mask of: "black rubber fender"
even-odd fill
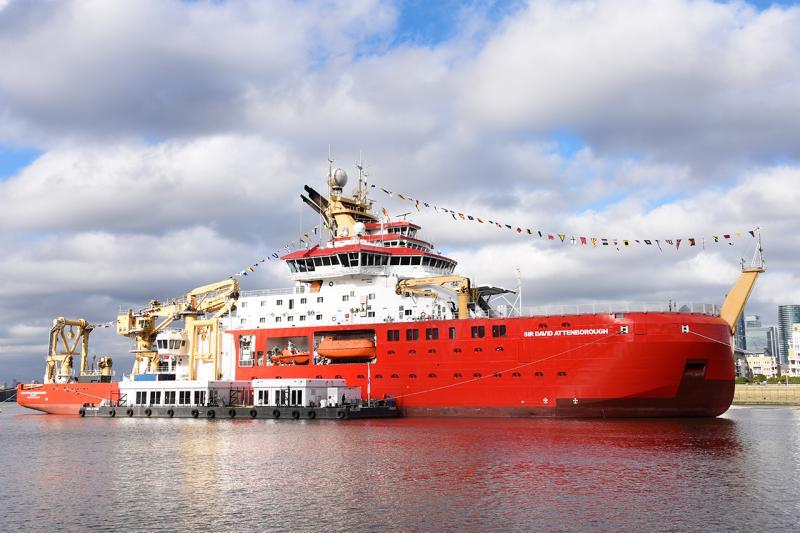
[[[336,416],[339,419],[343,419],[346,417],[346,413],[345,411],[340,409],[340,410],[337,411]]]
[[[236,410],[234,409],[229,409],[228,414],[230,418],[235,418],[236,416]]]
[[[276,409],[274,409],[272,413],[273,418],[280,418],[281,414],[280,410]]]
[[[111,417],[115,417],[116,415],[116,411],[113,409],[112,408],[109,412],[109,416]]]
[[[152,410],[150,408],[146,408],[144,412],[147,417],[150,417],[152,414]]]
[[[199,411],[197,409],[193,409],[191,412],[191,414],[193,418],[197,418],[199,415]]]
[[[79,415],[82,417],[84,417],[86,412],[84,408],[80,408],[79,411]]]
[[[307,418],[310,419],[315,419],[317,415],[315,410],[310,410],[307,414]]]
[[[215,412],[213,409],[207,411],[206,415],[208,419],[214,419],[216,415],[215,416]]]
[[[167,412],[167,414],[171,419],[174,415],[174,411],[173,409],[169,409]]]
[[[257,410],[255,409],[251,409],[249,412],[250,417],[252,418],[256,418],[258,414]]]
[[[292,418],[296,420],[300,418],[300,412],[296,410],[295,410],[293,411],[292,412]]]
[[[126,413],[128,417],[132,417],[134,413],[133,409],[129,408],[128,408],[126,412]]]

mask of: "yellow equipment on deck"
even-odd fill
[[[221,339],[219,328],[219,320],[220,316],[235,309],[239,293],[237,281],[233,278],[192,289],[184,298],[162,304],[154,299],[148,307],[138,311],[129,310],[117,316],[117,333],[135,340],[135,359],[132,375],[140,374],[141,364],[145,360],[149,361],[150,371],[156,372],[159,364],[158,353],[152,347],[157,335],[176,320],[184,320],[184,330],[188,339],[189,367],[189,379],[195,379],[196,369],[196,360],[211,361],[214,369],[214,380],[219,378],[219,358]],[[208,348],[201,352],[201,345]]]
[[[73,380],[73,364],[75,355],[80,357],[79,377],[97,376],[98,372],[88,369],[88,349],[89,335],[95,326],[83,319],[71,320],[60,317],[53,321],[50,336],[44,379],[44,383],[68,382]],[[97,366],[101,369],[99,375],[109,378],[112,374],[112,357],[104,356],[100,360]],[[77,350],[80,343],[80,351]]]
[[[398,281],[396,288],[396,293],[405,296],[413,296],[438,297],[438,292],[429,288],[420,288],[423,287],[437,287],[455,293],[458,299],[458,319],[469,319],[469,304],[477,301],[477,295],[475,290],[471,288],[470,280],[468,278],[459,276],[436,276],[438,277],[416,278],[412,278]]]

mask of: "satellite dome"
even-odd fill
[[[353,226],[353,233],[356,235],[362,235],[366,233],[366,227],[364,223],[360,222],[356,222]]]
[[[345,171],[340,168],[336,168],[329,177],[329,186],[336,188],[342,188],[346,185],[348,177]]]

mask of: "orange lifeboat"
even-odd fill
[[[321,356],[332,361],[339,362],[367,362],[375,358],[376,354],[376,350],[375,343],[370,339],[337,339],[333,337],[324,337],[317,348],[317,353]]]
[[[308,364],[310,358],[309,353],[298,353],[286,348],[280,354],[272,355],[269,359],[274,363],[288,365],[292,364],[297,365],[303,365]]]

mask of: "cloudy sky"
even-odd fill
[[[800,7],[788,2],[724,2],[672,0],[564,1],[240,1],[88,0],[59,2],[0,0],[0,337],[0,380],[41,378],[50,322],[55,316],[82,317],[98,323],[112,320],[120,308],[144,306],[149,299],[177,296],[198,285],[228,277],[311,228],[318,220],[298,201],[304,183],[323,190],[329,144],[338,164],[354,176],[359,150],[364,154],[371,183],[456,210],[518,226],[568,234],[624,239],[698,238],[762,227],[768,270],[755,290],[748,311],[775,323],[778,303],[800,303],[800,227]],[[520,268],[526,304],[682,300],[719,303],[736,277],[739,258],[752,256],[754,241],[680,248],[571,246],[451,219],[379,193],[374,198],[394,215],[411,210],[429,240],[460,263],[459,270],[480,283],[514,286]],[[244,289],[290,286],[285,265],[269,264],[241,281]],[[128,369],[127,341],[104,329],[93,334],[93,352],[112,352],[119,369]]]

